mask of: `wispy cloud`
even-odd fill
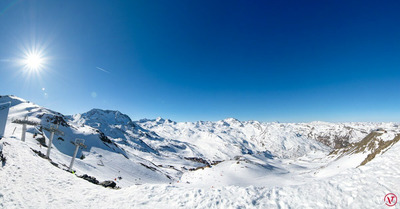
[[[102,71],[106,73],[110,73],[110,72],[102,68],[98,67],[96,67],[97,69]]]

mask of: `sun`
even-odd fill
[[[26,69],[31,70],[39,70],[43,68],[44,64],[44,59],[42,55],[40,53],[36,52],[29,52],[31,53],[27,53],[25,57],[23,62],[25,66]]]
[[[17,47],[16,57],[13,59],[13,63],[16,69],[16,73],[25,79],[24,83],[39,82],[42,87],[43,85],[43,78],[51,72],[50,65],[52,60],[49,56],[49,49],[47,44],[40,43],[36,41],[29,42],[25,41],[21,41],[21,43]]]

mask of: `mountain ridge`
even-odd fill
[[[319,155],[327,165],[321,167],[311,161],[305,167],[316,170],[321,175],[334,164],[342,159],[342,155],[328,156],[335,150],[341,150],[364,139],[371,132],[383,127],[388,133],[383,135],[390,138],[394,133],[399,133],[399,126],[395,123],[333,123],[317,121],[309,123],[286,123],[251,121],[240,121],[234,118],[228,118],[217,121],[178,122],[163,118],[134,120],[127,115],[115,110],[103,110],[95,107],[87,112],[68,116],[39,106],[14,96],[1,96],[0,101],[11,101],[10,116],[8,123],[10,127],[8,134],[12,128],[17,130],[17,134],[12,133],[11,137],[18,137],[20,130],[18,126],[10,122],[15,119],[27,117],[31,120],[36,120],[43,126],[60,123],[60,130],[65,132],[66,136],[56,136],[53,141],[54,151],[54,162],[60,164],[67,164],[74,148],[70,143],[76,138],[82,138],[89,145],[87,149],[79,150],[76,165],[77,172],[93,175],[102,180],[112,179],[112,169],[126,177],[118,183],[122,186],[151,182],[166,183],[183,178],[189,180],[195,178],[187,172],[206,168],[232,166],[234,162],[243,162],[256,173],[248,174],[258,176],[264,172],[280,171],[281,174],[290,173],[298,177],[298,169],[280,162],[295,162],[299,159],[309,159]],[[49,133],[36,128],[28,128],[28,140],[32,149],[45,151],[45,148],[38,146],[37,142],[33,135],[38,134],[48,143]],[[363,154],[363,159],[375,151],[367,149]],[[362,161],[353,160],[359,163],[343,169],[359,166]],[[353,154],[346,154],[350,159]]]

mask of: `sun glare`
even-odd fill
[[[49,70],[49,62],[50,60],[48,56],[48,51],[46,45],[40,44],[36,42],[30,43],[22,42],[22,44],[18,47],[19,51],[19,55],[15,63],[19,70],[17,72],[19,73],[29,81],[41,80],[43,75]]]
[[[26,55],[24,62],[25,67],[30,70],[39,70],[43,67],[44,61],[43,57],[38,53],[34,52],[35,53],[30,53]]]

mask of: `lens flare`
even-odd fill
[[[44,66],[44,62],[45,60],[43,56],[38,52],[28,52],[30,53],[26,53],[25,57],[23,61],[23,62],[25,69],[37,71],[42,69]]]

